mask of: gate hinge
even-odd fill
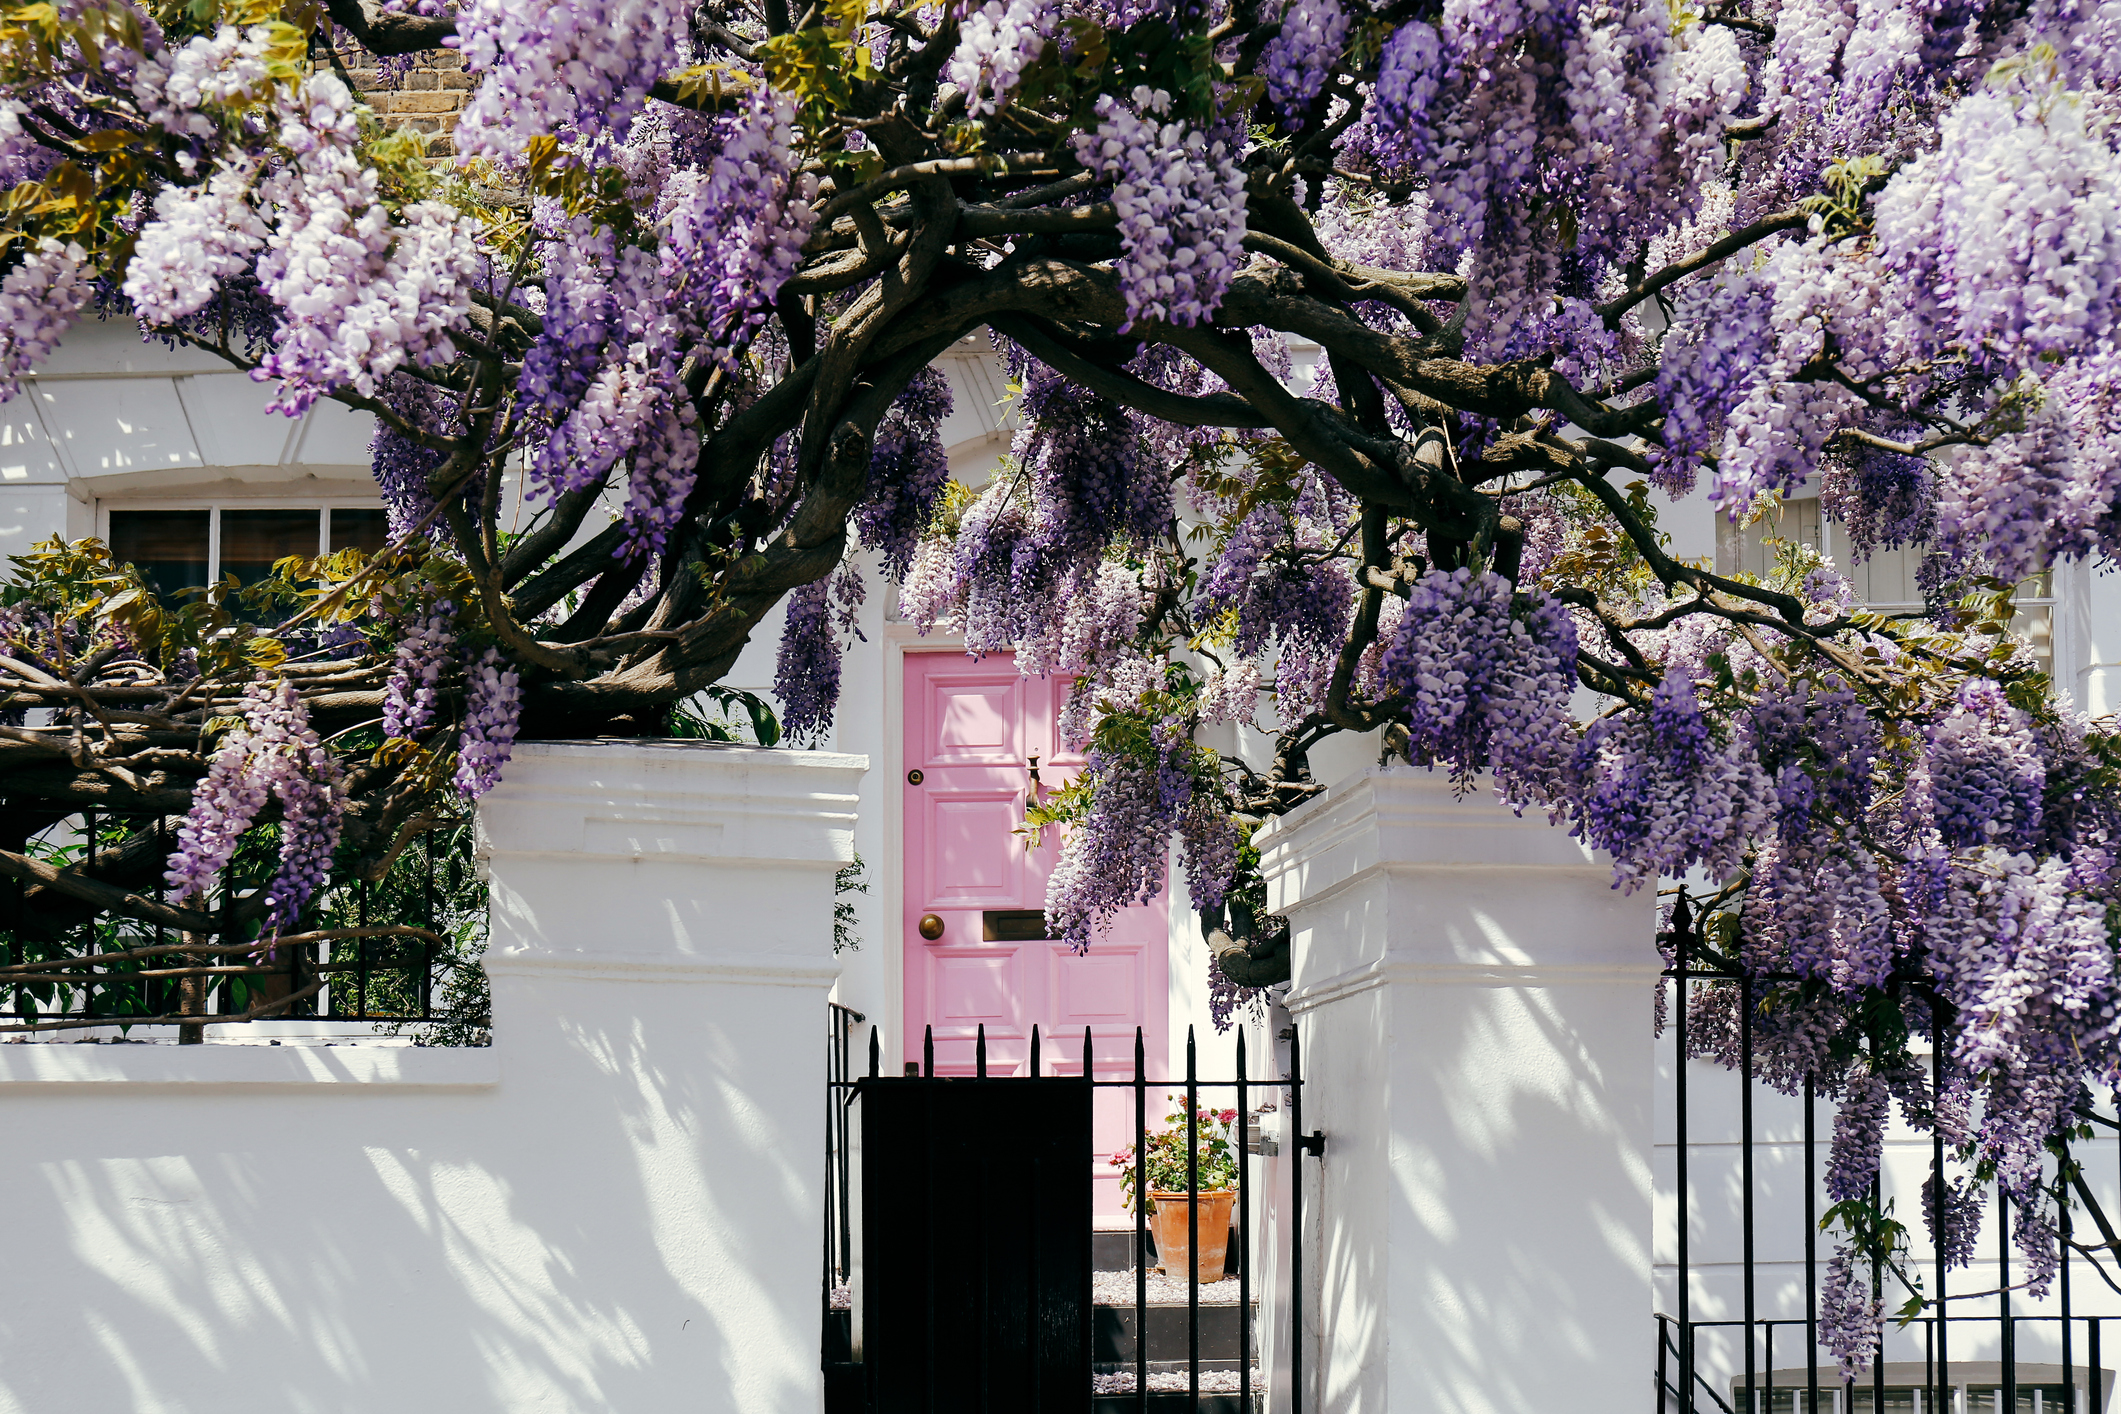
[[[1311,1134],[1297,1137],[1295,1142],[1301,1151],[1315,1157],[1322,1157],[1326,1147],[1326,1137],[1322,1130],[1314,1130]]]

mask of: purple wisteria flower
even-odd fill
[[[245,693],[241,722],[227,732],[181,826],[166,868],[167,885],[179,898],[202,899],[217,883],[229,887],[224,876],[240,840],[271,800],[281,806],[279,869],[267,886],[268,907],[263,925],[267,938],[288,926],[328,878],[343,819],[345,794],[342,771],[310,725],[301,699],[289,682],[259,677]]]

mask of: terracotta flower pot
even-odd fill
[[[1197,1255],[1198,1281],[1204,1284],[1221,1280],[1225,1272],[1231,1210],[1237,1195],[1234,1189],[1203,1191],[1197,1195],[1200,1250]],[[1154,1208],[1150,1218],[1162,1271],[1180,1279],[1185,1276],[1189,1231],[1189,1206],[1186,1192],[1151,1191]]]

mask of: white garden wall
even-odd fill
[[[6,1194],[8,1299],[0,1305],[0,1412],[260,1414],[685,1410],[809,1414],[821,1407],[818,1347],[824,1009],[832,978],[832,872],[849,855],[861,758],[686,744],[526,744],[480,813],[493,884],[494,1047],[483,1050],[242,1045],[0,1045],[0,1193]]]

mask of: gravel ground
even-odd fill
[[[1234,1370],[1201,1371],[1200,1388],[1203,1393],[1237,1393],[1241,1389],[1239,1372]],[[1093,1376],[1093,1394],[1130,1394],[1135,1391],[1135,1376],[1131,1370],[1116,1373]],[[1187,1371],[1150,1373],[1149,1385],[1152,1392],[1188,1392],[1191,1388]],[[1252,1373],[1252,1385],[1255,1392],[1266,1389],[1261,1373],[1256,1366]]]
[[[1101,1305],[1132,1306],[1136,1298],[1135,1275],[1130,1272],[1099,1272],[1094,1274],[1094,1302]],[[1188,1298],[1188,1282],[1152,1270],[1148,1277],[1148,1300],[1151,1305],[1186,1305]],[[1219,1282],[1201,1285],[1199,1300],[1202,1305],[1238,1305],[1240,1281],[1231,1275]]]
[[[1093,1300],[1097,1305],[1133,1306],[1136,1296],[1135,1278],[1131,1272],[1099,1272],[1094,1274]],[[1148,1279],[1148,1299],[1151,1305],[1186,1305],[1188,1297],[1187,1283],[1152,1270]],[[1233,1276],[1216,1283],[1200,1285],[1200,1304],[1204,1306],[1236,1306],[1239,1301],[1239,1280]],[[831,1310],[846,1310],[851,1308],[851,1292],[843,1283],[834,1287],[830,1297]]]

